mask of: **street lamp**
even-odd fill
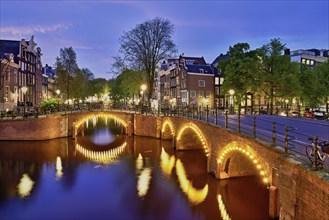
[[[60,90],[58,89],[56,90],[57,98],[56,98],[58,110],[59,112],[59,98]]]
[[[142,86],[141,84],[141,88],[142,92],[141,90],[142,100],[142,115],[144,112],[143,108],[144,106],[144,97],[145,91],[147,88],[147,87],[144,83]]]
[[[23,95],[24,109],[24,117],[25,115],[25,107],[26,102],[25,98],[26,100],[25,96],[26,98],[26,93],[28,89],[26,86],[23,86],[21,89],[22,93],[23,91]]]
[[[234,111],[234,106],[233,108],[234,103],[233,96],[235,92],[233,89],[231,89],[229,90],[230,98],[230,113],[233,113]]]

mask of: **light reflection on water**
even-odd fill
[[[154,139],[139,137],[128,138],[113,131],[116,138],[110,145],[99,148],[91,140],[93,132],[87,130],[85,136],[79,136],[76,142],[71,139],[58,139],[49,141],[31,142],[0,142],[0,219],[128,219],[229,219],[268,219],[268,191],[257,178],[248,178],[219,181],[206,172],[206,158],[202,150],[188,151],[174,151],[171,147],[171,141],[161,141]],[[106,152],[113,152],[126,142],[126,147],[115,156],[116,163],[107,164],[94,158],[106,158]],[[76,146],[80,146],[90,153],[90,158],[80,151]],[[20,186],[24,186],[22,191],[18,190]],[[22,185],[22,178],[27,184]]]

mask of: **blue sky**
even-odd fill
[[[138,24],[152,18],[159,17],[168,19],[174,24],[175,28],[173,39],[178,49],[178,54],[183,53],[187,56],[203,56],[209,64],[221,53],[225,53],[229,47],[239,42],[248,42],[253,50],[269,42],[271,38],[279,37],[291,50],[312,48],[329,49],[329,0],[289,1],[237,1],[233,0],[227,1],[88,1],[73,0],[69,1],[34,1],[0,0],[0,39],[6,39],[19,40],[23,38],[28,39],[33,35],[36,42],[42,50],[43,55],[42,60],[43,64],[54,65],[55,59],[59,54],[60,48],[72,46],[77,54],[79,68],[90,68],[96,77],[111,78],[111,74],[106,73],[111,70],[112,57],[118,55],[119,44],[118,40],[124,31],[129,31]]]

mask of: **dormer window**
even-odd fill
[[[199,69],[199,73],[204,73],[204,69]]]

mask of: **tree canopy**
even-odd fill
[[[177,50],[172,38],[174,31],[174,26],[169,20],[160,18],[155,18],[139,24],[134,28],[128,32],[124,32],[120,39],[120,51],[123,56],[122,60],[117,58],[118,61],[124,61],[130,69],[139,70],[145,70],[146,74],[147,94],[149,100],[152,96],[152,92],[153,84],[156,72],[156,66],[160,60],[173,55]]]

